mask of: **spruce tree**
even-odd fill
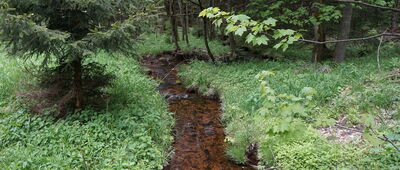
[[[91,71],[83,69],[83,64],[86,59],[95,56],[99,51],[104,50],[111,52],[128,52],[132,45],[143,30],[141,17],[145,12],[146,6],[151,4],[152,2],[148,0],[0,0],[0,40],[4,43],[9,54],[15,56],[24,58],[41,57],[45,63],[51,61],[63,70],[69,70],[71,76],[70,83],[72,96],[71,100],[75,109],[81,109],[84,105],[82,86],[82,76],[85,71]]]

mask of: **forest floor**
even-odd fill
[[[110,96],[105,110],[96,110],[87,108],[62,120],[56,120],[50,116],[42,115],[34,115],[28,107],[30,103],[18,96],[16,92],[25,90],[27,84],[35,84],[36,77],[24,71],[26,67],[31,67],[35,64],[40,64],[40,60],[23,61],[22,59],[10,58],[0,51],[0,169],[128,169],[162,169],[169,158],[169,153],[173,139],[172,132],[174,121],[172,114],[167,109],[167,105],[163,97],[157,91],[158,83],[146,76],[137,60],[131,56],[119,56],[102,53],[91,59],[103,64],[107,64],[107,72],[113,73],[116,77],[112,82],[111,86],[105,89]]]
[[[142,36],[142,41],[134,46],[135,56],[114,56],[104,53],[92,59],[102,64],[107,64],[107,72],[113,73],[116,77],[111,86],[105,89],[111,95],[105,111],[97,111],[89,108],[63,120],[55,120],[50,117],[32,115],[27,107],[28,103],[15,93],[25,89],[26,84],[35,84],[35,78],[23,70],[33,64],[40,64],[39,60],[25,61],[9,57],[0,51],[0,169],[163,169],[168,162],[167,169],[182,168],[240,168],[248,162],[248,151],[256,149],[259,168],[301,169],[399,169],[400,155],[390,143],[379,139],[383,135],[398,146],[400,139],[400,94],[399,77],[396,71],[400,68],[399,49],[382,47],[381,71],[377,65],[374,53],[361,57],[357,48],[349,48],[349,59],[341,65],[329,62],[314,64],[309,63],[310,48],[294,46],[284,53],[267,49],[261,52],[268,56],[273,56],[274,60],[250,59],[226,63],[218,62],[213,64],[200,60],[183,61],[162,52],[174,50],[166,34],[151,34]],[[255,76],[264,71],[271,71],[276,75],[265,80],[278,96],[300,96],[303,89],[308,86],[316,90],[303,115],[295,117],[305,126],[300,133],[291,133],[287,135],[272,135],[268,130],[273,122],[260,113],[261,104],[260,83]],[[205,53],[203,39],[190,35],[191,45],[180,42],[183,53],[200,54]],[[229,48],[215,39],[211,44],[211,49],[219,59],[229,53]],[[140,56],[145,56],[142,64],[148,68],[142,67],[139,61]],[[278,128],[287,129],[293,126],[286,124]],[[372,129],[376,134],[366,133]],[[150,79],[149,74],[157,80]]]
[[[221,101],[222,114],[220,119],[224,128],[226,147],[225,154],[238,164],[246,163],[248,150],[258,148],[259,168],[264,167],[290,169],[329,169],[341,167],[383,169],[400,167],[400,155],[389,142],[377,138],[385,134],[389,135],[391,140],[399,145],[400,103],[400,87],[397,81],[400,77],[393,76],[400,67],[399,48],[383,47],[381,54],[380,70],[376,61],[376,54],[372,52],[362,56],[360,54],[365,48],[361,46],[349,46],[346,62],[340,65],[330,62],[313,64],[309,62],[309,58],[311,50],[308,46],[295,46],[284,52],[268,49],[261,49],[258,53],[265,57],[259,58],[242,60],[234,62],[213,64],[198,60],[194,60],[176,67],[180,80],[188,89],[198,89],[204,96],[218,96]],[[268,79],[268,83],[277,94],[283,94],[299,96],[303,88],[308,87],[314,88],[316,92],[303,120],[307,124],[308,128],[297,141],[287,138],[268,137],[264,131],[268,126],[260,126],[256,112],[260,107],[259,83],[255,77],[263,71],[272,71],[276,75]],[[171,51],[174,47],[167,42],[157,41],[153,38],[149,38],[144,41],[143,46],[153,48],[140,48],[144,54],[161,54],[165,51]],[[179,42],[184,53],[201,52],[205,55],[203,43],[191,35],[191,46]],[[211,50],[219,57],[229,54],[229,50],[217,41],[212,41]],[[164,34],[147,36],[150,37],[167,38]]]
[[[229,157],[238,162],[245,162],[247,148],[257,142],[259,151],[260,165],[265,167],[277,167],[285,169],[331,169],[343,167],[378,169],[396,169],[400,167],[400,155],[394,146],[389,142],[377,138],[385,134],[389,135],[391,140],[398,143],[399,139],[400,116],[399,107],[400,87],[397,81],[399,77],[392,77],[400,65],[397,50],[382,58],[380,71],[373,55],[360,58],[352,58],[340,65],[328,62],[316,64],[311,64],[301,58],[293,57],[305,54],[301,49],[292,49],[281,55],[293,55],[272,61],[268,60],[243,61],[212,64],[202,61],[193,61],[186,65],[180,67],[180,76],[187,87],[198,87],[203,94],[210,95],[217,94],[221,96],[223,110],[222,119],[227,136],[228,146],[227,153]],[[275,124],[259,114],[263,107],[260,84],[256,77],[262,71],[271,71],[274,75],[265,80],[269,86],[278,96],[300,96],[305,87],[310,87],[314,89],[315,93],[310,103],[307,104],[306,114],[299,116],[302,121],[307,124],[308,129],[299,134],[295,131],[288,136],[282,135],[275,135],[264,130]],[[290,129],[291,125],[284,125]]]

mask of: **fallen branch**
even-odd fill
[[[362,130],[358,130],[358,129],[351,128],[337,124],[334,125],[340,128],[349,130],[362,133],[364,132]]]

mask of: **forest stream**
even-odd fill
[[[177,66],[185,62],[183,58],[168,54],[163,54],[159,56],[146,57],[142,62],[144,66],[150,69],[149,75],[155,79],[161,81],[159,88],[160,93],[166,96],[169,106],[169,111],[173,113],[176,121],[174,132],[175,139],[173,145],[174,153],[169,163],[164,169],[169,170],[219,170],[229,170],[252,169],[252,167],[236,165],[227,158],[225,152],[225,137],[223,127],[220,121],[221,112],[219,99],[203,96],[199,94],[194,90],[185,88],[181,81],[177,75]]]

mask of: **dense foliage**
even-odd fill
[[[46,99],[56,103],[42,104],[51,107],[58,107],[57,111],[58,117],[63,117],[73,110],[63,108],[69,108],[80,109],[92,102],[90,97],[94,97],[101,92],[90,90],[100,88],[109,85],[109,75],[103,75],[101,66],[97,66],[95,62],[91,63],[85,62],[87,58],[95,56],[100,50],[104,50],[108,52],[129,52],[132,44],[135,43],[136,38],[144,31],[147,21],[140,18],[147,14],[146,7],[151,8],[151,1],[99,1],[64,0],[50,1],[44,0],[26,1],[2,0],[0,11],[0,41],[4,42],[8,53],[12,55],[26,59],[34,57],[40,58],[44,63],[39,68],[45,70],[44,78],[50,77],[50,80],[42,80],[42,89],[48,89],[48,91],[55,89],[59,92]],[[48,63],[56,65],[52,68],[47,69]],[[96,84],[95,87],[87,86],[87,84]],[[94,75],[93,78],[88,78],[90,74]],[[62,90],[56,89],[62,85]],[[102,81],[95,82],[97,79]],[[60,84],[56,88],[56,84]]]
[[[137,61],[120,55],[117,60],[106,53],[102,53],[97,57],[92,59],[97,62],[109,65],[107,71],[112,72],[117,76],[110,87],[106,89],[111,97],[107,105],[107,109],[99,112],[91,109],[84,110],[63,120],[56,120],[50,117],[34,116],[20,104],[19,98],[13,95],[14,91],[24,88],[23,84],[35,80],[30,75],[22,71],[24,64],[23,60],[15,59],[7,60],[5,55],[1,54],[0,72],[1,76],[0,91],[0,169],[161,169],[168,158],[172,137],[170,133],[173,123],[172,115],[167,112],[166,105],[162,98],[155,90],[156,83],[143,75]]]

